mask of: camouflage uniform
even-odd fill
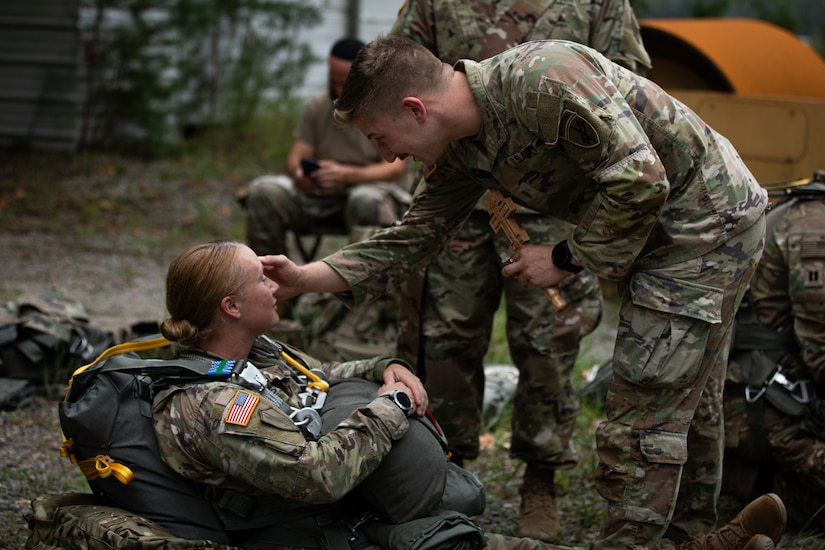
[[[787,378],[797,381],[811,379],[820,400],[825,394],[825,198],[812,200],[794,200],[767,239],[763,256],[751,283],[751,297],[759,324],[764,327],[792,333],[799,349],[788,366]],[[821,510],[825,502],[825,441],[801,428],[801,418],[784,413],[763,398],[763,434],[751,437],[748,422],[748,408],[744,395],[743,378],[739,364],[732,362],[729,368],[725,398],[726,479],[729,475],[727,461],[736,457],[744,463],[736,463],[756,473],[756,458],[749,448],[762,436],[767,444],[765,460],[777,473],[772,490],[779,493],[790,509],[789,517],[796,517],[803,524],[815,513],[814,523],[825,530],[825,520]],[[747,489],[753,488],[753,483],[747,483]],[[742,472],[729,472],[734,475]]]
[[[516,202],[575,224],[569,244],[572,255],[597,276],[619,282],[622,295],[620,322],[614,355],[614,376],[606,403],[606,417],[596,434],[599,454],[598,489],[608,503],[608,519],[594,547],[648,546],[667,536],[678,542],[689,533],[706,530],[715,522],[722,456],[722,384],[732,319],[761,252],[767,197],[730,144],[679,101],[666,94],[659,86],[612,62],[594,50],[570,41],[527,43],[480,63],[461,60],[456,69],[464,71],[483,118],[480,136],[453,141],[400,224],[323,259],[350,283],[351,292],[341,296],[356,303],[369,301],[421,268],[447,243],[487,189],[499,189]]]
[[[601,295],[597,278],[587,271],[569,277],[559,288],[569,307],[557,314],[540,289],[526,289],[517,281],[501,277],[501,259],[513,254],[506,236],[492,231],[483,201],[443,252],[426,269],[423,283],[415,275],[402,295],[398,352],[416,365],[430,395],[432,407],[446,433],[452,450],[463,459],[478,457],[484,382],[483,358],[489,345],[493,319],[504,291],[507,320],[507,338],[511,357],[520,374],[514,399],[511,454],[519,458],[552,470],[575,467],[578,458],[570,440],[580,406],[571,378],[581,339],[596,327],[601,317]],[[650,59],[642,44],[637,21],[626,0],[590,0],[564,3],[557,0],[501,1],[407,0],[389,34],[406,36],[427,47],[444,62],[453,64],[461,58],[482,60],[523,42],[539,39],[565,39],[589,45],[620,64],[637,71],[650,67]],[[522,207],[514,217],[531,238],[531,244],[554,244],[568,238],[573,226]]]

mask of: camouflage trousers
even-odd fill
[[[426,270],[426,276],[410,281],[402,292],[402,303],[399,319],[399,354],[417,365],[430,397],[430,406],[446,434],[453,452],[466,459],[478,457],[482,416],[484,381],[484,358],[490,341],[494,315],[504,294],[507,322],[507,339],[511,356],[520,374],[514,398],[511,453],[518,458],[556,468],[572,468],[578,459],[570,440],[580,405],[572,383],[572,373],[581,339],[594,330],[600,319],[602,305],[600,287],[595,276],[587,272],[569,276],[558,288],[570,306],[562,313],[556,312],[541,290],[526,288],[519,282],[501,277],[502,259],[513,255],[506,236],[492,232],[487,212],[477,211],[472,214],[455,238]],[[516,219],[532,238],[531,244],[555,243],[569,236],[570,225],[536,214],[517,214]]]
[[[724,435],[722,394],[733,320],[764,245],[764,216],[756,224],[705,255],[656,270],[637,271],[622,288],[622,303],[613,360],[614,372],[605,406],[606,420],[597,428],[596,439],[599,462],[595,485],[607,503],[608,517],[593,548],[648,547],[681,543],[687,536],[707,534],[717,522],[717,505],[721,482]]]
[[[290,229],[299,233],[317,225],[345,228],[349,233],[351,242],[361,241],[378,229],[390,225],[399,219],[409,205],[409,194],[399,186],[391,183],[376,183],[353,186],[343,195],[307,195],[296,190],[291,179],[285,176],[262,176],[255,179],[249,184],[245,201],[247,217],[246,236],[248,245],[259,254],[287,254],[286,231]]]

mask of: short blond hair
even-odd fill
[[[359,118],[367,118],[391,114],[400,107],[402,98],[410,96],[416,96],[439,89],[442,83],[444,65],[430,50],[407,38],[393,36],[387,37],[380,35],[360,50],[353,63],[340,95],[334,104],[334,117],[340,123],[348,124]]]

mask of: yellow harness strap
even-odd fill
[[[307,388],[316,388],[320,391],[325,392],[329,391],[329,384],[292,357],[284,350],[280,350],[280,355],[286,362],[308,377],[312,381],[307,384]]]
[[[98,455],[97,456],[77,461],[79,467],[88,480],[92,480],[113,476],[124,485],[129,483],[134,480],[135,476],[131,469],[124,465],[114,461],[110,456]]]

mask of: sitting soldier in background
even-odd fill
[[[744,500],[763,488],[781,495],[798,527],[825,529],[825,171],[818,171],[810,183],[785,189],[785,198],[774,206],[767,219],[766,242],[764,252],[737,317],[727,378],[724,407],[726,443],[723,490]]]
[[[391,163],[383,160],[377,147],[356,128],[339,125],[333,121],[332,104],[339,94],[356,54],[364,44],[356,38],[343,38],[333,45],[329,58],[329,90],[310,99],[294,132],[294,141],[285,161],[286,175],[265,175],[252,180],[242,201],[247,213],[246,240],[257,254],[287,254],[287,231],[291,230],[299,237],[311,228],[326,228],[335,233],[347,232],[350,242],[359,241],[399,219],[410,203],[407,162],[399,159]],[[279,333],[278,337],[289,339],[322,360],[349,360],[374,356],[395,343],[398,302],[397,293],[392,293],[370,308],[359,308],[351,311],[327,294],[307,296],[295,301],[283,301],[278,305],[284,318],[294,318],[304,330],[306,338],[296,340]],[[294,327],[287,323],[280,331],[284,332]],[[313,256],[301,250],[307,261]]]

